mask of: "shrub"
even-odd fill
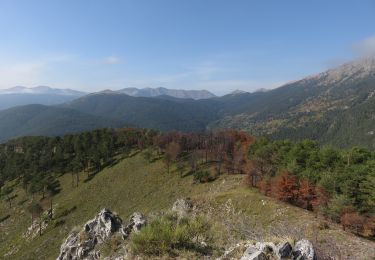
[[[194,181],[197,182],[203,183],[205,182],[209,182],[211,179],[210,173],[207,171],[199,170],[201,171],[196,171],[193,176],[194,177]]]
[[[202,246],[200,242],[204,241],[207,242],[210,238],[210,225],[200,217],[192,218],[185,218],[178,220],[169,216],[164,216],[153,221],[138,233],[132,235],[131,240],[131,249],[134,254],[153,255],[161,256],[162,255],[173,255],[176,250],[188,250],[198,252],[202,252]]]
[[[345,212],[341,217],[341,222],[343,226],[344,230],[348,229],[353,231],[354,233],[359,234],[360,234],[362,230],[365,223],[365,219],[356,212]]]

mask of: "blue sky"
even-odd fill
[[[271,88],[321,71],[357,57],[375,53],[375,1],[357,0],[336,1],[266,0],[259,1],[241,0],[107,0],[47,0],[0,0],[0,89],[20,85],[31,87],[41,85],[90,91],[131,87],[160,87],[194,89],[207,89],[217,94],[223,94],[236,89],[251,91],[260,88]]]

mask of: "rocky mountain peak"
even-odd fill
[[[336,68],[328,70],[317,75],[311,76],[306,78],[301,81],[314,80],[319,81],[318,85],[329,85],[341,83],[349,80],[353,81],[362,79],[375,74],[375,57],[367,57],[363,58],[350,62],[346,63]]]

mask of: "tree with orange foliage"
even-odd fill
[[[176,160],[176,159],[179,155],[181,151],[180,146],[178,143],[172,142],[167,145],[165,151],[164,160],[165,166],[166,164],[167,172],[169,173],[171,163]]]
[[[354,233],[359,234],[362,232],[365,221],[364,217],[360,215],[357,212],[350,210],[346,212],[341,216],[340,220],[344,230],[348,229],[354,232]]]
[[[295,202],[298,194],[298,187],[297,182],[298,180],[296,176],[291,174],[287,171],[283,171],[280,175],[276,177],[273,183],[272,188],[272,195],[276,197],[277,199],[288,202],[293,203]]]
[[[233,167],[237,172],[238,173],[242,174],[244,173],[246,169],[247,157],[247,152],[248,148],[244,145],[242,145],[236,149],[234,149],[233,156]]]
[[[326,208],[330,200],[330,196],[328,192],[322,187],[320,186],[316,186],[315,189],[316,196],[314,198],[311,202],[313,209],[316,213],[323,208]]]
[[[363,228],[363,235],[367,237],[375,237],[375,216],[370,217],[366,218]]]
[[[170,142],[172,143],[169,143],[166,147],[165,153],[170,154],[172,161],[175,161],[178,156],[179,156],[181,152],[181,148],[179,144],[174,142]]]
[[[271,182],[270,178],[264,177],[266,178],[261,179],[257,184],[257,186],[262,194],[267,195],[265,196],[269,196],[271,193]]]
[[[298,200],[300,204],[301,207],[308,210],[312,210],[313,208],[312,202],[316,197],[315,189],[315,185],[307,180],[302,180],[300,183],[300,185],[298,191]]]

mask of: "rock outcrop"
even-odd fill
[[[139,213],[140,212],[136,212],[132,214],[130,218],[130,222],[125,228],[121,229],[121,233],[122,233],[124,239],[125,239],[133,232],[139,232],[142,227],[146,225],[146,220],[143,214]]]
[[[300,260],[316,260],[316,255],[312,243],[307,240],[303,239],[295,243],[294,247],[288,242],[284,242],[276,244],[269,242],[259,242],[254,245],[247,246],[246,250],[240,260],[270,260],[268,259],[277,260],[281,259]]]
[[[138,232],[146,223],[144,216],[140,213],[135,213],[131,216],[129,226],[128,224],[125,228],[122,223],[122,219],[107,209],[102,209],[96,217],[85,224],[83,229],[79,232],[75,232],[71,233],[60,248],[60,254],[57,260],[73,260],[84,259],[95,260],[100,258],[100,252],[94,249],[97,245],[102,243],[115,234],[118,233],[122,235],[123,239],[125,239],[133,232]]]
[[[303,239],[297,242],[296,243],[293,252],[294,259],[303,260],[315,260],[316,258],[315,252],[312,244],[310,241]]]

